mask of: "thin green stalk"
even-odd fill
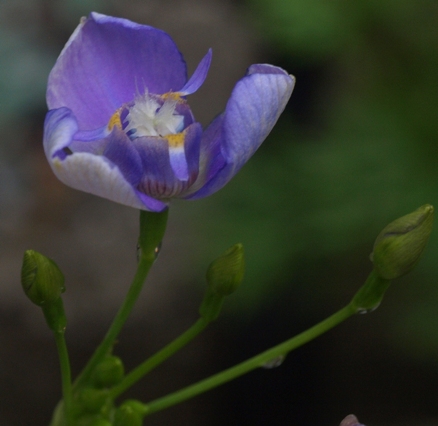
[[[192,385],[146,404],[147,412],[148,415],[175,405],[236,378],[254,369],[261,367],[266,363],[295,349],[301,346],[334,327],[356,313],[355,308],[350,304],[316,325],[292,338],[262,353],[239,364]]]
[[[145,375],[163,362],[187,344],[206,328],[209,322],[203,318],[201,318],[181,335],[158,352],[138,366],[128,374],[125,377],[122,381],[109,392],[109,396],[114,399],[120,395],[128,389]]]
[[[88,382],[93,371],[99,363],[110,351],[116,339],[130,314],[141,291],[149,271],[155,261],[157,254],[157,248],[161,242],[166,228],[168,214],[168,210],[160,213],[155,213],[143,211],[140,212],[139,260],[137,270],[131,285],[124,301],[113,321],[103,340],[94,353],[82,372],[75,381],[74,385],[75,389]]]
[[[72,391],[71,372],[69,358],[65,338],[65,333],[62,331],[54,331],[54,333],[60,364],[62,384],[64,416],[65,422],[67,426],[71,426],[72,398]]]

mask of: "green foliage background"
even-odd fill
[[[254,292],[242,295],[257,304],[271,293],[287,286],[301,286],[292,279],[306,272],[299,263],[333,263],[342,276],[348,275],[352,286],[357,286],[365,278],[352,268],[360,262],[362,273],[369,265],[366,255],[371,251],[373,240],[385,224],[425,203],[436,204],[438,191],[437,147],[438,133],[438,86],[436,77],[438,69],[438,4],[433,1],[379,1],[271,0],[249,0],[247,14],[263,38],[270,62],[281,65],[297,76],[297,85],[290,104],[275,130],[258,153],[226,190],[207,200],[206,230],[211,240],[224,245],[217,237],[238,234],[248,251],[247,282]],[[437,261],[438,234],[434,232],[427,251],[416,272],[403,280],[392,293],[394,340],[399,336],[395,330],[401,330],[406,347],[406,329],[413,342],[415,356],[432,356],[438,348],[438,310]],[[302,292],[316,293],[319,287],[315,283],[301,287]],[[342,286],[336,288],[335,280],[330,283],[333,294],[346,289]],[[317,281],[326,281],[323,267]],[[248,299],[241,304],[248,308]],[[230,228],[229,233],[217,231]]]

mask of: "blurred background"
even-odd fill
[[[135,270],[138,211],[64,187],[53,175],[41,150],[47,75],[80,18],[93,10],[159,27],[171,35],[183,53],[191,73],[210,46],[214,50],[213,63],[206,83],[189,101],[198,120],[205,125],[225,107],[230,91],[249,65],[258,62],[279,65],[298,78],[294,94],[279,123],[257,153],[227,187],[205,200],[172,203],[168,230],[160,256],[114,352],[124,358],[128,371],[194,323],[204,287],[204,275],[209,262],[237,241],[246,247],[247,271],[243,286],[227,302],[222,315],[202,336],[135,386],[128,395],[146,402],[226,368],[306,329],[346,304],[371,271],[369,257],[374,239],[386,224],[426,203],[438,205],[438,3],[434,0],[172,0],[0,0],[0,426],[47,425],[61,392],[55,344],[39,310],[22,295],[19,277],[23,250],[33,248],[54,259],[65,273],[67,290],[64,297],[69,321],[67,337],[71,352],[73,372],[77,374],[101,339],[127,289]],[[368,426],[438,426],[438,232],[434,232],[424,257],[413,273],[393,283],[381,307],[372,314],[357,316],[288,356],[279,368],[257,371],[202,396],[147,418],[144,425],[255,425],[336,426],[351,412]]]

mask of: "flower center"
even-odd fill
[[[171,96],[156,97],[150,96],[147,91],[144,95],[136,97],[132,106],[127,107],[128,113],[122,122],[127,126],[123,129],[132,138],[148,136],[165,136],[178,133],[182,131],[184,126],[184,116],[177,114],[175,110],[178,103],[178,99]]]

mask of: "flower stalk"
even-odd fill
[[[276,346],[241,363],[180,390],[158,399],[152,401],[146,404],[147,415],[160,411],[182,402],[214,388],[262,366],[271,360],[277,357],[282,356],[312,340],[344,321],[348,318],[356,313],[351,303],[337,312],[316,325],[292,338]]]
[[[171,356],[184,347],[206,328],[209,322],[203,318],[200,318],[187,330],[173,341],[151,357],[145,361],[125,376],[121,382],[110,390],[109,395],[111,398],[115,399],[141,379],[148,373],[166,360]]]
[[[132,283],[125,299],[102,342],[98,347],[80,375],[75,382],[74,387],[79,388],[89,381],[92,373],[94,369],[110,351],[116,339],[129,316],[140,294],[149,271],[153,264],[156,258],[156,249],[160,244],[164,236],[168,217],[168,209],[160,213],[155,213],[144,211],[140,211],[139,259],[137,270]]]

